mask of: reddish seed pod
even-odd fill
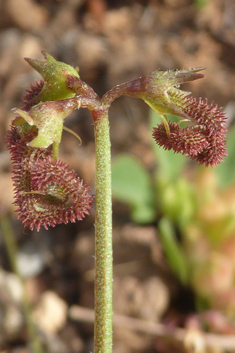
[[[208,105],[207,100],[203,101],[202,99],[197,100],[191,97],[186,99],[181,106],[182,111],[195,125],[189,127],[181,128],[175,123],[168,122],[170,134],[167,134],[165,127],[162,123],[155,128],[154,127],[153,136],[158,145],[168,150],[172,149],[177,153],[181,153],[200,163],[198,164],[204,164],[207,166],[216,166],[227,156],[225,136],[227,131],[226,120],[225,114],[221,110],[216,104],[212,104]]]
[[[61,223],[75,222],[77,220],[82,220],[89,212],[89,210],[93,207],[94,197],[89,194],[91,188],[85,184],[76,174],[73,170],[69,170],[69,166],[57,158],[54,162],[52,148],[33,148],[26,145],[30,140],[35,137],[36,130],[31,129],[27,134],[19,131],[23,127],[12,125],[6,136],[7,147],[10,151],[12,163],[12,171],[15,196],[15,204],[17,208],[18,215],[24,226],[28,226],[32,231],[35,227],[38,231],[42,225],[46,230],[50,226],[54,226]]]

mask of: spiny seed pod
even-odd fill
[[[82,220],[92,207],[93,201],[93,196],[89,194],[90,187],[86,186],[81,179],[77,177],[75,172],[69,168],[66,164],[58,159],[54,160],[51,146],[48,148],[33,148],[28,146],[28,142],[34,138],[37,134],[36,128],[28,126],[29,131],[25,132],[25,127],[27,123],[23,125],[24,131],[22,131],[22,126],[11,125],[11,129],[7,133],[6,137],[7,147],[10,151],[13,168],[12,166],[13,181],[15,192],[15,201],[14,203],[17,207],[17,211],[24,226],[29,226],[31,230],[35,227],[38,231],[42,225],[47,229],[51,226],[62,223],[74,222],[77,220]]]
[[[200,98],[198,102],[195,98],[187,98],[181,106],[182,111],[184,112],[195,125],[190,127],[180,128],[177,123],[168,122],[169,132],[166,131],[164,123],[162,123],[155,128],[153,132],[153,137],[158,144],[168,150],[172,149],[177,153],[181,153],[202,164],[213,166],[218,165],[227,154],[226,149],[226,143],[225,138],[227,130],[226,125],[226,117],[219,107],[213,103],[209,105],[207,104],[207,100],[203,101]]]

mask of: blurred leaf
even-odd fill
[[[166,216],[172,221],[176,223],[179,227],[183,227],[189,223],[193,219],[195,212],[196,205],[195,194],[192,186],[187,180],[181,177],[174,182],[168,182],[162,178],[158,178],[158,193],[159,203],[161,207],[162,213]]]
[[[112,166],[112,189],[114,197],[122,201],[127,203],[131,208],[131,214],[133,221],[140,223],[148,223],[153,221],[156,217],[156,212],[154,208],[154,192],[151,183],[150,177],[146,169],[134,158],[126,154],[118,156],[115,160]]]
[[[179,278],[183,284],[186,284],[188,279],[188,269],[187,262],[185,257],[184,252],[177,240],[175,232],[173,227],[171,223],[168,219],[164,217],[159,221],[158,229],[160,234],[167,259],[171,267],[174,272]]]
[[[225,187],[229,186],[231,183],[235,182],[235,160],[234,162],[235,154],[235,125],[229,132],[227,136],[228,154],[228,155],[220,165],[214,169],[218,177],[220,186]]]
[[[209,2],[209,0],[194,0],[195,5],[199,8],[197,9],[203,9]]]
[[[174,153],[171,149],[170,151],[164,149],[163,147],[159,147],[153,139],[153,149],[155,153],[159,167],[159,172],[165,176],[168,180],[174,180],[178,177],[182,170],[187,160],[187,157],[183,156],[184,155]],[[160,117],[156,112],[151,109],[149,117],[151,130],[162,121]],[[181,118],[173,116],[168,114],[167,119],[177,123],[180,119]]]

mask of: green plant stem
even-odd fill
[[[23,291],[23,305],[24,313],[27,325],[29,337],[32,348],[32,353],[43,353],[43,351],[37,335],[36,328],[32,320],[31,313],[31,307],[27,297],[25,286],[25,280],[20,274],[17,267],[16,261],[16,257],[18,252],[17,245],[14,233],[9,220],[4,214],[0,218],[0,224],[9,259],[13,272],[17,275],[21,283]]]
[[[112,241],[112,210],[111,187],[111,147],[109,130],[108,111],[108,107],[101,107],[92,113],[94,121],[95,131],[96,159],[96,201],[95,224],[95,307],[94,350],[95,353],[112,353],[112,292],[113,270]]]

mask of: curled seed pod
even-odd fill
[[[75,172],[68,167],[65,163],[58,159],[54,161],[52,147],[44,148],[32,148],[26,144],[33,139],[37,133],[33,127],[26,133],[21,131],[22,126],[16,126],[12,125],[6,136],[7,147],[10,152],[13,166],[12,167],[13,181],[15,193],[15,201],[14,203],[17,207],[17,211],[24,226],[29,226],[31,230],[35,227],[38,231],[42,225],[47,229],[51,226],[62,223],[74,222],[77,220],[82,220],[92,207],[94,199],[90,193],[90,187],[86,186],[81,179],[77,177]]]
[[[216,104],[212,104],[208,105],[207,100],[203,101],[202,99],[197,100],[190,97],[181,101],[180,108],[182,111],[194,125],[189,127],[181,128],[175,123],[168,122],[169,128],[168,134],[163,123],[159,124],[153,131],[153,137],[158,144],[168,150],[172,149],[177,153],[181,153],[188,156],[192,159],[197,161],[201,164],[205,164],[207,166],[214,166],[219,164],[227,154],[226,149],[226,142],[225,138],[227,130],[225,114],[221,110]]]

